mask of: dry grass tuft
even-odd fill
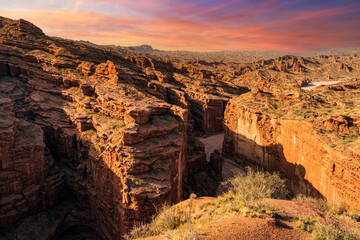
[[[209,203],[200,208],[196,213],[193,204],[193,200],[197,196],[191,193],[187,206],[181,209],[175,206],[171,207],[169,205],[165,205],[160,208],[157,215],[153,219],[151,223],[135,226],[131,232],[124,238],[129,239],[134,239],[147,237],[161,235],[168,239],[189,240],[194,240],[199,239],[199,235],[195,229],[198,229],[199,225],[220,217],[226,216],[230,213],[241,213],[245,216],[255,217],[259,217],[264,214],[272,216],[277,214],[267,206],[262,204],[261,200],[265,198],[281,198],[287,195],[286,181],[280,178],[279,174],[258,171],[248,168],[246,175],[238,175],[226,183],[230,186],[230,190],[225,194],[217,199],[217,201]],[[206,213],[202,212],[207,208]],[[201,216],[202,220],[198,221]]]
[[[360,222],[360,212],[357,210],[349,208],[349,207],[346,203],[342,202],[330,202],[325,199],[319,199],[308,197],[302,196],[304,195],[300,195],[295,198],[295,201],[308,204],[320,210],[321,211],[333,216],[342,218],[347,219],[351,219]]]

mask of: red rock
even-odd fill
[[[215,194],[222,167],[222,156],[218,153],[213,153],[209,164],[206,160],[204,148],[193,136],[223,131],[224,113],[227,102],[232,98],[256,88],[255,100],[264,100],[267,108],[277,108],[265,100],[275,96],[279,97],[279,102],[292,101],[296,104],[306,97],[314,104],[315,100],[298,88],[303,79],[301,74],[292,74],[318,67],[329,59],[307,58],[287,56],[246,64],[199,61],[173,61],[160,56],[130,52],[119,47],[98,46],[87,42],[69,40],[45,36],[30,24],[1,18],[0,25],[15,26],[10,35],[4,34],[0,41],[0,75],[4,76],[0,85],[1,102],[0,106],[0,147],[2,151],[0,175],[0,228],[10,229],[16,222],[36,212],[50,209],[60,204],[66,195],[74,202],[78,202],[84,213],[76,220],[67,218],[69,211],[62,211],[61,217],[41,236],[51,236],[57,232],[84,225],[94,229],[104,239],[119,239],[137,223],[150,220],[156,206],[165,202],[176,203],[193,192],[200,195]],[[285,173],[294,184],[293,189],[310,192],[311,184],[330,199],[339,197],[355,203],[351,182],[357,177],[355,170],[358,166],[351,161],[337,160],[336,152],[323,146],[304,125],[297,128],[275,117],[239,110],[236,105],[228,104],[226,116],[226,136],[224,150],[240,152],[241,142],[250,147],[244,152],[270,169],[276,168]],[[348,120],[334,118],[328,123],[318,123],[325,128],[337,129],[341,133],[346,133],[358,125],[358,118],[351,116],[352,126]],[[243,134],[247,135],[264,145],[258,146],[247,142]],[[292,134],[305,135],[303,139],[294,138],[302,144],[292,144]],[[333,183],[329,173],[343,179],[343,183]],[[353,85],[342,85],[340,91],[357,87]],[[324,179],[319,179],[314,173],[316,168]],[[278,65],[282,71],[272,75]],[[282,153],[293,163],[285,162]],[[318,159],[319,155],[324,155],[326,160]],[[294,155],[303,154],[304,160]],[[290,79],[283,78],[285,73]]]
[[[324,128],[331,131],[335,131],[339,133],[344,133],[348,134],[359,135],[359,130],[355,131],[350,130],[350,127],[354,125],[355,120],[348,116],[340,115],[338,116],[333,116],[323,122]]]
[[[102,63],[97,66],[96,69],[96,74],[100,76],[104,76],[109,77],[117,74],[117,70],[116,67],[113,62],[109,61],[105,62],[107,63]]]
[[[0,98],[0,110],[2,110],[11,114],[12,115],[14,115],[15,114],[14,109],[15,108],[14,101],[8,98]]]
[[[346,72],[350,72],[350,70],[347,65],[343,64],[341,64],[340,67],[340,69],[346,71]]]
[[[354,159],[350,159],[325,144],[320,135],[317,134],[311,123],[303,121],[296,121],[283,120],[278,117],[259,112],[242,106],[241,102],[233,100],[229,103],[225,112],[225,137],[223,149],[226,153],[240,154],[249,161],[259,165],[268,170],[281,172],[284,176],[288,178],[292,190],[296,193],[300,193],[317,197],[322,196],[331,201],[344,201],[351,206],[356,207],[360,203],[357,194],[360,190],[357,182],[360,182],[360,176],[356,171],[360,166],[358,161]],[[350,120],[346,117],[340,116],[339,118],[325,121],[325,126],[345,133]],[[353,164],[348,164],[350,160]]]
[[[95,71],[95,65],[93,63],[87,62],[82,62],[78,67],[77,69],[81,71],[85,76],[89,76],[93,74]]]
[[[80,87],[84,95],[88,96],[92,96],[94,93],[94,88],[88,84],[81,84]]]
[[[19,31],[23,33],[34,34],[35,35],[43,36],[45,35],[41,29],[37,27],[33,24],[23,19],[18,19],[20,20],[14,21],[17,26]]]
[[[74,61],[66,59],[55,58],[51,60],[51,62],[52,66],[56,67],[67,68],[76,68],[77,66],[77,65]]]
[[[150,113],[148,110],[137,108],[130,108],[126,113],[125,121],[126,125],[137,124],[144,125],[149,122]]]

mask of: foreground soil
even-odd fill
[[[275,240],[282,239],[289,239],[298,240],[313,239],[311,233],[305,231],[297,228],[298,222],[298,218],[302,216],[310,216],[317,221],[325,225],[337,225],[354,233],[360,234],[360,222],[347,219],[341,219],[327,214],[307,204],[289,200],[266,199],[262,202],[277,213],[277,217],[272,217],[268,215],[264,214],[259,217],[249,217],[241,213],[225,215],[207,222],[202,219],[210,212],[207,211],[203,212],[203,216],[197,221],[195,221],[195,231],[199,234],[200,239],[213,240],[221,239],[226,240],[232,240],[236,239],[243,240],[264,240],[271,239]],[[202,208],[204,204],[215,202],[218,198],[208,197],[193,198],[192,206],[195,214]],[[190,200],[186,200],[174,206],[184,210],[189,206]],[[168,239],[164,236],[149,237],[145,240],[155,240]]]

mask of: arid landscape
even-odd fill
[[[125,47],[49,36],[31,22],[0,17],[0,239],[8,240],[116,239],[183,239],[187,240],[206,239],[300,239],[360,239],[360,48],[338,48],[300,53],[273,51],[228,51],[208,52],[157,50],[149,45]]]

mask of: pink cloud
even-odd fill
[[[120,14],[113,12],[100,12],[85,10],[50,10],[44,9],[16,11],[0,10],[0,15],[13,18],[24,18],[43,28],[45,33],[68,38],[88,40],[101,44],[137,45],[147,43],[161,49],[179,49],[199,51],[230,50],[268,50],[299,51],[318,48],[360,46],[360,19],[352,16],[359,13],[360,4],[335,8],[306,10],[286,9],[285,5],[278,0],[267,1],[241,8],[235,7],[236,1],[227,1],[217,5],[207,6],[198,3],[176,4],[171,0],[140,1],[90,0],[88,2],[128,9]]]

